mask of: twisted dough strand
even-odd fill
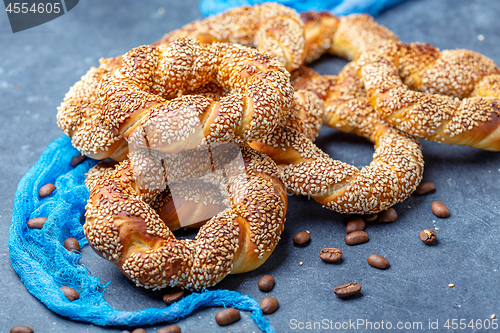
[[[379,25],[366,15],[353,15],[337,18],[327,13],[303,13],[301,16],[305,24],[305,59],[310,62],[326,52],[357,61],[362,68],[357,72],[369,94],[370,103],[384,120],[403,131],[430,140],[451,144],[465,145],[488,150],[500,150],[500,108],[498,83],[500,79],[500,70],[491,59],[470,50],[446,50],[441,52],[435,47],[420,43],[404,44],[388,29]]]
[[[101,126],[97,118],[101,108],[100,101],[97,95],[97,91],[99,83],[102,77],[116,68],[121,63],[121,57],[104,60],[106,59],[101,59],[99,68],[92,67],[66,94],[63,103],[58,107],[57,120],[58,125],[68,137],[72,137],[72,145],[85,155],[99,160],[109,157],[115,160],[123,160],[128,152],[127,143],[121,135],[116,135]]]
[[[292,106],[293,87],[290,85],[288,73],[277,60],[255,50],[233,44],[214,43],[210,44],[201,44],[192,40],[181,38],[165,47],[144,46],[132,50],[123,57],[123,64],[120,70],[104,76],[100,84],[99,95],[102,102],[101,125],[115,134],[122,134],[130,143],[166,152],[175,152],[196,147],[202,142],[221,142],[242,140],[246,141],[259,139],[281,122]],[[230,93],[216,102],[205,97],[189,95],[167,100],[159,96],[170,97],[179,90],[188,89],[195,89],[211,82],[218,84]]]
[[[398,37],[387,28],[376,23],[371,16],[362,14],[353,14],[345,16],[337,17],[327,12],[303,12],[300,17],[304,23],[305,46],[304,47],[304,62],[308,63],[315,60],[325,53],[330,53],[349,60],[356,60],[360,55],[382,47],[388,48],[395,47],[400,44]]]
[[[304,44],[304,33],[302,21],[296,11],[286,6],[275,3],[265,3],[252,6],[241,6],[207,18],[201,21],[195,21],[169,33],[153,45],[168,44],[181,37],[188,37],[197,39],[202,43],[225,42],[234,43],[249,47],[255,47],[262,52],[267,52],[275,56],[290,72],[302,63]]]
[[[343,213],[356,213],[365,214],[379,212],[407,198],[414,190],[422,178],[423,170],[423,161],[420,144],[416,139],[401,132],[384,123],[372,109],[356,75],[356,68],[349,64],[338,76],[321,76],[310,69],[302,67],[293,74],[292,81],[296,89],[305,89],[315,93],[324,100],[325,106],[324,123],[345,132],[353,132],[366,138],[375,143],[375,150],[372,163],[360,170],[351,165],[332,159],[313,144],[307,137],[295,130],[280,126],[275,131],[260,142],[250,144],[255,148],[272,157],[283,172],[283,180],[288,190],[303,195],[308,195],[328,208]]]
[[[416,66],[411,62],[409,67],[416,70],[405,72],[406,80],[410,87],[406,86],[398,71],[398,57],[384,54],[370,54],[359,59],[362,66],[359,73],[367,90],[371,102],[382,118],[403,131],[434,141],[450,144],[465,145],[481,149],[500,151],[500,91],[498,83],[500,79],[500,71],[491,59],[474,52],[466,50],[449,50],[447,51],[426,53],[427,58],[424,64]],[[403,64],[409,63],[404,57]],[[409,89],[416,88],[424,92]]]
[[[222,212],[202,226],[195,240],[177,240],[172,232],[148,203],[148,197],[143,197],[135,181],[134,170],[130,160],[123,161],[108,177],[94,182],[86,209],[86,220],[84,230],[90,245],[101,256],[109,260],[119,267],[122,272],[139,286],[156,289],[172,286],[180,286],[187,289],[196,290],[212,286],[221,281],[227,274],[245,272],[259,267],[268,257],[274,249],[282,233],[287,205],[287,198],[284,186],[280,180],[274,163],[268,158],[246,147],[242,147],[242,152],[245,163],[243,172],[227,180],[228,189],[232,196],[231,207]]]
[[[204,21],[188,24],[183,28],[167,34],[159,41],[153,44],[157,46],[167,45],[179,37],[189,36],[197,39],[203,43],[211,43],[217,41],[229,41],[249,46],[255,46],[262,52],[267,52],[276,57],[285,64],[287,69],[292,69],[298,66],[302,61],[302,54],[304,42],[303,31],[303,25],[298,14],[294,10],[282,5],[270,3],[249,7],[241,7],[215,17],[208,18]],[[58,109],[57,120],[59,126],[67,136],[71,137],[73,145],[83,154],[96,159],[103,159],[109,157],[115,160],[123,160],[127,153],[127,143],[120,134],[113,134],[101,126],[97,118],[101,108],[100,102],[97,96],[97,88],[100,81],[103,76],[117,69],[122,61],[122,56],[114,58],[101,59],[99,68],[92,67],[69,91]]]

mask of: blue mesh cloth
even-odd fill
[[[166,308],[150,308],[139,311],[120,311],[113,308],[104,300],[103,293],[106,287],[82,265],[78,263],[82,254],[67,251],[62,244],[67,237],[76,238],[82,248],[87,242],[83,232],[82,219],[89,193],[84,184],[85,173],[98,162],[89,159],[74,168],[70,166],[70,160],[79,153],[71,144],[71,140],[65,136],[61,136],[49,145],[37,162],[20,181],[16,193],[8,243],[11,260],[13,267],[30,293],[37,298],[51,310],[65,317],[98,325],[135,326],[175,321],[188,315],[199,307],[206,306],[232,307],[242,310],[252,311],[252,318],[264,332],[275,332],[263,314],[259,304],[249,296],[227,290],[217,290],[191,294]],[[69,286],[79,291],[80,299],[70,302],[60,290],[60,286]],[[28,229],[27,221],[36,217],[48,217],[42,229]],[[50,196],[43,198],[38,197],[39,188],[48,183],[56,184],[56,189]]]
[[[337,15],[345,15],[353,13],[366,13],[372,15],[376,15],[383,10],[391,7],[405,0],[277,0],[274,1],[293,8],[299,12],[313,10],[315,11],[328,10]],[[201,0],[200,5],[200,9],[203,15],[207,16],[220,13],[225,10],[235,7],[245,5],[252,5],[269,2],[265,0]]]

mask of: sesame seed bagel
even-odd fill
[[[196,39],[203,43],[224,42],[234,43],[250,47],[255,47],[262,52],[267,52],[276,57],[290,72],[302,63],[304,44],[304,29],[299,14],[294,10],[286,6],[275,3],[265,3],[252,6],[243,6],[228,10],[220,14],[212,16],[200,21],[195,21],[169,33],[153,45],[168,44],[181,37],[188,37]]]
[[[206,45],[190,39],[181,38],[166,46],[142,46],[132,50],[122,57],[103,62],[99,69],[92,71],[69,92],[70,96],[59,110],[58,122],[68,135],[73,136],[73,144],[85,155],[98,159],[109,157],[114,159],[125,158],[128,141],[136,145],[155,149],[165,152],[174,152],[195,147],[202,142],[248,141],[262,137],[280,123],[292,106],[293,92],[286,69],[274,58],[252,49],[234,44],[216,43]],[[175,97],[180,90],[193,90],[213,82],[225,90],[226,95],[216,102],[205,96],[185,96]],[[92,95],[95,91],[97,98]]]
[[[88,183],[91,187],[91,194],[86,209],[86,221],[84,225],[84,231],[91,247],[102,257],[114,263],[125,275],[139,286],[155,289],[178,286],[191,290],[198,290],[215,285],[230,273],[241,273],[255,269],[265,262],[274,249],[283,231],[287,206],[287,197],[285,188],[279,177],[279,172],[274,162],[269,158],[248,147],[240,146],[245,166],[236,166],[241,171],[227,179],[226,187],[231,196],[230,207],[221,212],[201,227],[195,240],[188,239],[178,240],[167,225],[160,217],[151,204],[151,195],[143,196],[140,188],[135,181],[134,168],[130,159],[125,160],[115,167],[112,172],[107,172],[108,176]]]
[[[396,47],[400,43],[398,38],[395,34],[385,27],[377,24],[371,16],[364,14],[354,14],[337,17],[327,12],[315,12],[311,11],[301,13],[301,18],[304,24],[304,34],[305,38],[304,53],[304,62],[308,63],[318,59],[322,54],[329,53],[350,60],[357,59],[360,55],[370,51],[375,50],[382,46],[386,47]]]
[[[305,31],[305,45],[304,58],[306,62],[313,61],[326,52],[351,60],[356,60],[360,67],[358,74],[368,93],[369,101],[381,118],[402,131],[430,140],[450,144],[465,145],[481,149],[496,151],[500,150],[500,87],[500,70],[491,59],[470,50],[441,50],[428,44],[415,43],[402,44],[396,35],[386,28],[377,24],[371,16],[354,14],[338,18],[328,13],[305,12],[301,14]]]
[[[128,150],[128,145],[123,136],[114,134],[102,127],[97,118],[101,107],[100,101],[97,95],[97,91],[100,80],[106,74],[110,72],[119,65],[121,61],[121,57],[107,59],[100,59],[100,66],[97,68],[93,67],[74,85],[70,89],[66,94],[64,100],[58,108],[57,119],[57,124],[67,136],[72,138],[72,145],[76,148],[83,154],[89,157],[100,160],[108,157],[117,161],[122,160],[126,157]]]
[[[440,52],[432,46],[413,43],[396,54],[372,53],[360,57],[359,62],[360,68],[358,74],[362,79],[372,105],[382,118],[394,126],[408,133],[430,140],[450,144],[464,145],[486,150],[500,151],[500,70],[491,59],[469,50],[447,50]]]
[[[153,45],[158,46],[167,45],[179,38],[188,36],[197,40],[202,43],[229,42],[255,47],[262,52],[267,52],[275,57],[289,70],[296,68],[302,61],[302,55],[304,44],[303,25],[299,15],[291,8],[275,3],[266,3],[260,5],[239,7],[201,21],[191,23],[179,29],[167,34]],[[72,138],[72,143],[82,154],[98,160],[109,158],[119,161],[127,157],[128,144],[121,134],[115,134],[103,128],[97,118],[101,108],[101,103],[97,95],[97,89],[103,76],[115,70],[122,64],[122,56],[118,57],[99,60],[100,64],[98,68],[93,67],[69,90],[60,106],[57,115],[57,123],[66,135]]]
[[[133,166],[136,185],[141,193],[142,200],[148,202],[168,228],[172,231],[182,228],[198,228],[210,219],[231,206],[228,201],[229,195],[226,187],[222,186],[225,182],[220,173],[208,173],[206,169],[204,175],[196,179],[191,179],[176,183],[167,183],[160,182],[159,185],[166,188],[159,193],[146,197],[143,189],[137,181],[144,176],[137,176],[137,169],[140,173],[142,169],[136,165],[137,161],[137,157],[130,161],[130,165]],[[90,189],[96,187],[96,183],[100,180],[107,178],[113,173],[117,163],[112,163],[109,161],[102,161],[90,169],[85,180],[86,186]],[[169,187],[172,187],[174,193],[173,195]]]

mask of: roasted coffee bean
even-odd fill
[[[81,155],[77,155],[73,157],[70,163],[71,166],[74,167],[75,167],[80,164],[84,161],[85,161],[86,157],[87,156]]]
[[[419,236],[422,241],[427,244],[430,244],[434,242],[436,238],[436,233],[434,230],[428,229],[426,229],[419,232]]]
[[[434,183],[430,182],[425,182],[420,184],[419,184],[416,189],[413,193],[416,195],[421,195],[426,194],[435,190],[435,187]]]
[[[347,245],[354,245],[361,244],[366,242],[370,239],[369,238],[368,234],[364,231],[355,231],[345,236],[345,241]]]
[[[275,312],[279,307],[279,303],[277,299],[275,297],[271,297],[270,296],[263,298],[263,299],[260,303],[260,307],[261,307],[264,314],[271,314]]]
[[[328,262],[336,262],[342,259],[342,252],[340,249],[336,248],[325,248],[320,251],[320,257],[323,261]]]
[[[60,287],[67,299],[72,302],[73,301],[79,299],[79,295],[78,291],[70,287],[64,286],[62,287]]]
[[[74,252],[80,252],[81,249],[80,248],[78,240],[74,238],[68,238],[66,239],[65,239],[63,244],[65,248],[69,251]]]
[[[390,265],[389,261],[385,258],[377,254],[371,254],[367,259],[368,263],[372,266],[379,269],[387,269]]]
[[[431,209],[434,214],[439,217],[442,218],[448,217],[450,214],[448,208],[442,203],[438,201],[434,201],[431,205]]]
[[[141,328],[136,328],[138,329],[135,329],[131,332],[134,333],[147,333],[145,329]]]
[[[39,189],[39,197],[46,197],[50,195],[56,189],[55,185],[49,183],[43,186]]]
[[[354,218],[349,221],[346,226],[346,233],[348,234],[355,231],[360,231],[364,230],[365,226],[365,223],[363,219],[359,217],[355,218]]]
[[[360,292],[361,290],[361,286],[359,283],[355,282],[352,282],[338,286],[334,288],[334,291],[337,296],[342,298],[344,297],[348,297],[356,294]]]
[[[368,223],[375,222],[377,220],[378,216],[379,215],[375,213],[373,214],[364,215],[363,218],[365,222],[370,222]]]
[[[167,305],[171,305],[173,303],[178,301],[183,298],[185,294],[184,290],[178,287],[172,289],[163,296],[163,300]]]
[[[239,310],[232,308],[228,308],[218,312],[215,317],[217,324],[221,326],[225,326],[233,323],[237,321],[241,318]]]
[[[380,213],[378,217],[378,221],[386,223],[393,222],[397,219],[398,216],[396,210],[392,207]]]
[[[258,285],[258,287],[261,291],[266,292],[268,292],[272,290],[275,284],[275,280],[273,276],[269,275],[265,275],[259,280]]]
[[[305,245],[310,239],[310,234],[307,232],[298,232],[293,238],[293,242],[297,245]]]
[[[170,325],[172,326],[167,326],[159,329],[157,332],[158,333],[181,333],[181,328],[179,326],[175,325]]]
[[[10,333],[34,333],[33,329],[30,328],[30,327],[19,325],[15,325],[17,326],[12,327],[10,331]]]
[[[37,217],[39,218],[34,218],[28,221],[28,227],[32,229],[42,229],[47,219],[48,218],[42,217]]]

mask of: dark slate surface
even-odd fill
[[[371,224],[366,229],[370,236],[369,243],[351,247],[344,243],[344,217],[302,197],[291,197],[287,224],[282,240],[269,260],[256,271],[228,278],[216,287],[231,289],[250,295],[259,301],[266,295],[278,297],[281,309],[268,317],[278,332],[298,331],[298,324],[325,321],[339,324],[366,320],[377,326],[391,322],[394,332],[398,322],[405,323],[421,322],[426,330],[430,321],[439,320],[439,331],[448,331],[443,327],[447,319],[485,320],[495,313],[500,317],[500,260],[499,251],[500,217],[498,196],[500,192],[500,153],[423,142],[426,165],[424,180],[436,183],[436,193],[412,198],[394,206],[400,216],[394,224]],[[5,13],[0,15],[0,131],[2,138],[0,153],[0,270],[0,326],[3,333],[18,324],[30,326],[37,332],[118,332],[123,328],[104,328],[72,321],[54,314],[28,293],[12,268],[8,257],[7,240],[15,189],[21,177],[34,163],[49,143],[61,135],[55,119],[56,109],[71,85],[102,57],[117,56],[136,46],[153,42],[169,31],[201,17],[196,1],[109,1],[81,1],[72,11],[53,21],[23,32],[12,34]],[[428,42],[442,48],[468,48],[485,54],[500,64],[500,1],[442,1],[424,0],[405,2],[379,15],[376,20],[394,31],[405,42],[417,41]],[[83,263],[103,281],[113,280],[104,297],[116,308],[134,310],[163,305],[160,294],[136,288],[113,267],[86,247],[83,251]],[[333,157],[360,166],[369,164],[373,149],[371,144],[354,136],[323,129],[317,143]],[[201,309],[177,324],[186,332],[259,332],[248,313],[242,313],[242,321],[222,329],[213,321],[218,308]],[[338,299],[333,292],[334,286],[357,280],[363,287],[361,294],[349,300]],[[319,258],[319,249],[328,246],[338,247],[344,251],[343,263],[326,265]],[[313,66],[322,73],[336,73],[346,62],[332,57],[326,57]],[[387,271],[375,270],[365,260],[372,253],[382,254],[392,263]],[[418,232],[426,227],[436,229],[439,241],[433,246],[426,246],[419,240]],[[257,289],[257,281],[264,274],[274,274],[277,284],[267,295]],[[448,205],[451,216],[445,219],[434,217],[429,206],[436,199]],[[310,230],[312,241],[306,248],[293,247],[292,235],[303,230]],[[164,324],[145,328],[153,333]],[[356,331],[374,331],[362,325]],[[158,10],[161,6],[166,10],[162,15]]]

